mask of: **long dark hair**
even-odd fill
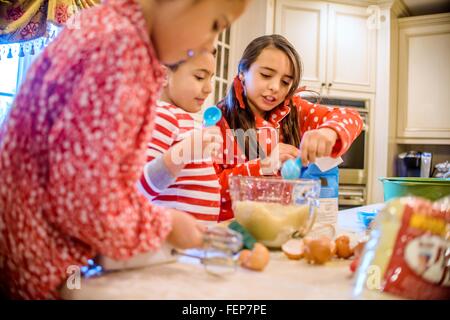
[[[247,46],[239,63],[238,68],[238,74],[247,72],[251,66],[265,48],[273,47],[280,50],[286,54],[290,60],[293,67],[293,79],[291,87],[286,98],[289,99],[293,96],[299,85],[302,75],[302,65],[299,55],[291,43],[281,35],[274,34],[259,37],[255,39]],[[240,108],[239,103],[236,97],[234,86],[231,86],[230,90],[223,100],[218,104],[223,105],[224,116],[232,130],[242,129],[245,131],[255,128],[255,122],[254,115],[249,106],[247,98],[244,95],[243,99],[246,107],[244,109]],[[299,147],[300,141],[299,117],[297,109],[293,105],[291,99],[289,105],[291,109],[288,115],[282,120],[280,124],[283,142],[294,146]],[[245,153],[248,158],[249,152],[247,142],[245,148]],[[268,111],[265,116],[269,117]]]

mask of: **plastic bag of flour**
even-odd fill
[[[383,298],[383,296],[399,297],[413,299],[450,299],[450,196],[435,202],[416,197],[405,197],[390,201],[380,212],[375,221],[375,225],[365,246],[356,275],[356,280],[354,293],[356,298]]]

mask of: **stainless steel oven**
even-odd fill
[[[364,126],[362,132],[355,140],[349,149],[342,157],[344,161],[340,166],[340,182],[344,184],[359,185],[365,185],[367,182],[367,165],[368,133],[368,114],[359,110],[359,114],[360,114],[364,122]]]
[[[364,206],[366,204],[366,189],[364,185],[347,185],[339,184],[339,197],[338,202],[339,210],[341,210],[360,206]]]
[[[301,97],[312,102],[333,107],[342,107],[351,108],[357,110],[363,119],[364,125],[362,132],[355,140],[350,148],[342,157],[344,161],[340,166],[339,185],[339,205],[340,209],[348,208],[358,206],[365,205],[367,197],[367,190],[366,186],[368,177],[368,162],[369,128],[369,111],[368,100],[360,100],[324,97],[319,100],[316,96],[303,96]]]

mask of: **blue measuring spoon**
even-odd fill
[[[222,115],[222,113],[220,109],[216,106],[211,106],[206,109],[203,116],[203,125],[206,127],[210,127],[216,125],[219,120],[221,119]]]

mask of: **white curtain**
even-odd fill
[[[15,83],[16,89],[16,93],[19,92],[20,87],[25,80],[27,73],[29,69],[32,64],[48,44],[54,39],[61,29],[61,28],[56,26],[52,26],[55,36],[47,42],[47,38],[42,38],[43,48],[39,45],[34,45],[34,55],[30,54],[27,52],[23,57],[19,57],[17,72],[14,74],[8,74],[7,77],[13,82],[17,82]],[[14,97],[0,96],[0,128],[4,124],[12,106]],[[14,52],[19,52],[20,48],[20,44],[8,45],[10,46],[14,46]],[[7,63],[8,59],[2,61]],[[40,43],[38,40],[36,43]]]

